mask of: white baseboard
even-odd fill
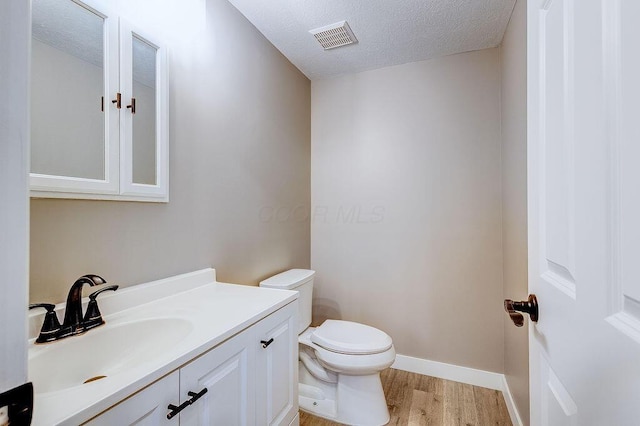
[[[402,355],[396,355],[396,359],[392,368],[421,374],[444,379],[502,391],[503,389],[503,374],[470,368]]]
[[[523,426],[524,424],[517,408],[505,376],[503,374],[503,386],[502,391],[509,414],[512,422],[514,426]]]
[[[397,369],[472,385],[502,391],[508,411],[514,426],[522,426],[523,424],[513,399],[505,377],[503,374],[454,365],[450,364],[402,355],[396,355],[396,359],[394,363],[391,367]]]

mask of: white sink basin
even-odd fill
[[[33,382],[35,393],[40,394],[54,392],[80,386],[86,386],[108,380],[112,376],[134,369],[142,364],[151,362],[188,336],[193,329],[193,324],[184,318],[153,318],[116,324],[108,324],[89,331],[85,334],[42,345],[35,345],[29,352],[29,380]]]

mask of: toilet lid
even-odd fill
[[[392,340],[390,336],[378,329],[362,324],[348,321],[334,320],[326,320],[323,324],[315,329],[311,335],[311,341],[316,344],[328,350],[345,354],[370,354],[383,352],[389,349],[392,345]]]

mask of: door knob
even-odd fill
[[[530,318],[533,322],[537,322],[539,317],[538,312],[538,304],[536,296],[534,294],[530,294],[527,301],[516,302],[509,299],[504,299],[504,305],[505,311],[509,314],[511,319],[517,327],[522,327],[524,324],[524,317],[520,312],[529,314]]]

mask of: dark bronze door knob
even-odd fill
[[[509,314],[511,319],[517,327],[522,327],[524,324],[524,316],[519,312],[528,313],[532,322],[537,322],[539,317],[538,312],[538,304],[536,296],[534,294],[530,294],[527,301],[516,302],[509,299],[504,299],[504,305],[505,311]]]

